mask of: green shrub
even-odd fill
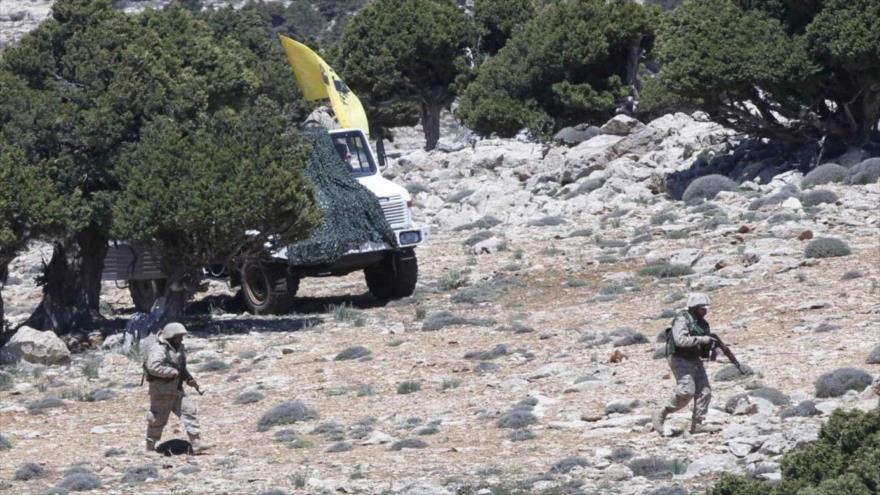
[[[248,391],[240,394],[238,396],[234,401],[234,404],[241,405],[256,403],[264,399],[264,395],[257,391]]]
[[[810,258],[817,258],[840,257],[850,255],[851,251],[848,245],[843,241],[839,239],[830,237],[812,239],[805,248],[805,257]]]
[[[422,192],[427,192],[428,188],[424,185],[420,183],[416,182],[409,182],[405,187],[411,195],[415,195]]]
[[[678,264],[671,264],[667,262],[660,262],[647,265],[639,270],[639,274],[645,276],[652,276],[656,278],[667,278],[680,277],[693,274],[692,268],[686,265]]]
[[[493,236],[492,232],[485,230],[479,231],[468,237],[463,243],[466,246],[472,247],[481,242],[491,238]]]
[[[414,438],[410,438],[396,441],[390,446],[389,450],[398,451],[404,449],[421,449],[425,448],[429,445],[422,440]]]
[[[831,183],[839,183],[843,181],[847,173],[847,169],[837,164],[831,163],[827,163],[817,167],[808,173],[806,175],[801,182],[801,188],[806,189],[819,185]]]
[[[333,359],[337,361],[341,361],[359,359],[370,355],[370,350],[363,346],[353,346],[348,348],[347,348],[337,354]]]
[[[733,365],[728,365],[715,373],[714,378],[717,381],[729,381],[742,379],[754,375],[754,371],[748,365],[742,365],[743,372],[740,372],[738,368]]]
[[[876,183],[880,178],[880,158],[871,158],[854,166],[848,170],[844,183],[854,185],[858,184],[863,185]]]
[[[408,380],[400,383],[397,388],[397,394],[408,394],[416,392],[421,390],[421,383],[417,381]]]
[[[477,229],[490,229],[502,223],[501,220],[489,215],[490,216],[485,216],[473,222],[460,225],[450,229],[454,232]]]
[[[46,471],[41,465],[32,462],[28,462],[19,467],[15,472],[14,479],[18,481],[28,481],[34,479],[45,477]]]
[[[802,205],[808,207],[828,203],[836,203],[839,198],[833,191],[822,189],[816,189],[802,194],[801,199]]]
[[[590,465],[589,461],[587,459],[580,457],[567,457],[556,462],[552,465],[549,471],[554,474],[566,474],[573,470],[576,467],[586,467]]]
[[[632,470],[635,476],[643,476],[650,479],[670,478],[675,475],[682,474],[686,471],[687,466],[686,462],[676,458],[670,459],[654,456],[637,458],[632,460],[628,463],[628,467]]]
[[[822,398],[843,396],[848,390],[862,391],[872,383],[872,376],[863,370],[855,368],[841,368],[821,375],[817,380],[815,384],[816,396]]]
[[[476,191],[472,189],[464,189],[455,192],[446,197],[445,200],[448,203],[459,203],[463,200],[472,195]]]
[[[315,411],[300,401],[296,400],[279,404],[268,411],[259,419],[257,426],[257,430],[261,432],[266,431],[274,426],[289,424],[311,420],[317,417]]]
[[[652,216],[650,220],[650,225],[661,225],[667,223],[671,223],[677,220],[678,215],[672,212],[662,212]]]
[[[869,412],[837,410],[822,428],[817,441],[798,450],[786,454],[781,462],[782,482],[776,485],[736,476],[725,475],[708,491],[709,495],[833,495],[874,494],[880,483],[880,408]]]
[[[880,364],[880,344],[876,345],[866,359],[866,364]]]
[[[750,391],[749,391],[747,395],[760,398],[767,400],[777,406],[788,406],[791,402],[789,397],[777,389],[768,387],[761,387]]]
[[[466,284],[466,280],[460,271],[456,270],[450,270],[441,278],[437,281],[437,288],[442,291],[450,291],[462,287]]]
[[[820,415],[821,413],[816,407],[814,402],[809,400],[805,400],[794,406],[783,409],[780,413],[780,417],[784,419],[792,417],[807,417]]]
[[[0,371],[0,391],[8,390],[12,388],[14,384],[14,380],[11,374],[7,373],[3,371]]]
[[[556,226],[566,223],[566,221],[563,217],[559,216],[547,216],[530,221],[526,224],[531,227],[535,227]]]
[[[736,182],[725,176],[717,174],[711,174],[696,179],[689,184],[682,196],[682,200],[688,203],[703,199],[706,200],[713,199],[719,192],[726,191],[735,191],[739,188]]]

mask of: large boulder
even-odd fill
[[[32,363],[45,364],[62,364],[70,361],[70,351],[62,340],[53,331],[39,331],[27,326],[21,326],[2,350],[17,360],[25,360]]]
[[[585,124],[580,124],[573,127],[566,127],[562,129],[554,135],[554,141],[570,146],[579,144],[600,134],[601,132],[599,128]]]
[[[645,126],[641,122],[625,114],[618,114],[611,119],[602,126],[601,129],[602,134],[610,135],[623,136],[629,135],[631,132]]]

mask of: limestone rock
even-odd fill
[[[39,331],[23,325],[3,348],[6,352],[18,359],[22,359],[32,363],[45,364],[63,364],[70,361],[70,351],[61,339],[53,331]]]
[[[645,125],[633,118],[624,114],[618,114],[603,125],[600,129],[602,133],[607,135],[626,136],[630,134],[631,132],[644,126]]]

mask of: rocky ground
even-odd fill
[[[399,133],[386,174],[415,193],[416,217],[430,223],[435,236],[419,252],[421,274],[416,296],[382,306],[370,298],[360,275],[302,282],[297,313],[282,317],[253,317],[238,310],[229,289],[216,283],[190,307],[190,362],[206,393],[197,399],[206,440],[216,444],[208,455],[163,457],[141,453],[146,402],[137,355],[121,355],[118,333],[63,365],[19,364],[3,368],[0,377],[0,436],[0,488],[10,493],[43,493],[55,486],[95,487],[103,493],[320,493],[491,494],[505,493],[698,494],[725,470],[778,479],[780,455],[815,438],[822,421],[836,408],[876,408],[877,400],[854,370],[850,392],[843,376],[815,385],[820,376],[846,366],[880,374],[880,352],[880,184],[815,186],[836,196],[823,203],[800,189],[802,173],[788,171],[766,184],[750,180],[710,201],[689,204],[666,197],[664,176],[687,168],[700,154],[732,152],[736,135],[700,118],[677,114],[646,124],[619,118],[605,126],[599,135],[571,148],[508,140],[470,141],[449,122],[442,152],[415,151],[417,130]],[[713,299],[710,321],[754,374],[741,378],[724,362],[708,364],[715,392],[708,422],[719,432],[686,435],[687,413],[672,416],[668,439],[649,431],[649,414],[670,395],[673,383],[664,359],[657,359],[657,338],[689,290],[707,290]],[[32,280],[45,247],[37,246],[17,261],[4,296],[12,319],[20,321],[40,298]],[[107,285],[104,296],[108,327],[121,328],[132,309],[126,291]],[[851,254],[837,257],[806,257],[807,246],[821,236],[847,242]],[[173,419],[165,439],[185,437]],[[295,423],[271,425],[284,412]]]

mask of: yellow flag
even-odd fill
[[[316,100],[329,98],[333,110],[340,125],[344,128],[359,128],[369,135],[368,123],[364,109],[359,99],[325,61],[307,46],[285,36],[280,36],[283,48],[300,87],[306,100]]]

